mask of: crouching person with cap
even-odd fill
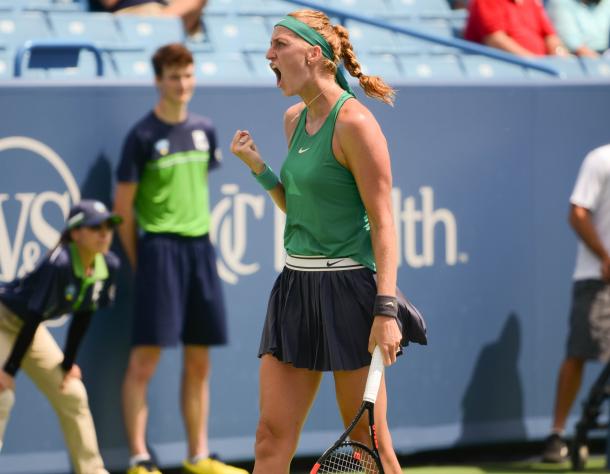
[[[49,400],[58,417],[76,474],[107,474],[99,450],[95,430],[79,368],[74,362],[79,344],[96,309],[110,305],[114,299],[115,277],[119,264],[118,258],[109,251],[114,229],[121,221],[120,217],[109,212],[102,202],[91,200],[84,200],[71,208],[66,227],[57,246],[42,259],[30,274],[0,286],[0,447],[13,403],[15,402],[14,379],[20,366]],[[68,313],[73,314],[63,353],[45,326],[41,325],[43,321],[55,318]]]

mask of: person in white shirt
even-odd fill
[[[581,385],[584,363],[589,360],[610,361],[610,265],[610,144],[595,149],[588,154],[582,163],[574,189],[570,198],[571,206],[569,220],[579,239],[576,264],[573,276],[572,304],[566,354],[559,371],[556,393],[552,431],[546,441],[542,459],[547,462],[561,462],[567,458],[568,448],[563,438],[563,434],[567,417]]]

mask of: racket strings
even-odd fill
[[[327,456],[321,464],[318,473],[340,473],[363,474],[378,474],[381,472],[375,459],[370,452],[360,447],[352,445],[344,445],[337,448]]]

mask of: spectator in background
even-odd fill
[[[469,1],[467,0],[449,0],[449,1],[451,8],[455,10],[460,9],[464,9],[468,8],[468,5]]]
[[[90,0],[90,5],[92,10],[98,10],[107,11],[120,14],[131,14],[157,16],[176,16],[182,19],[187,34],[192,35],[196,33],[200,30],[202,12],[207,3],[207,0],[170,0],[166,1],[162,0]]]
[[[183,344],[183,367],[181,381],[181,405],[188,443],[188,457],[184,462],[184,472],[195,474],[248,474],[245,470],[229,466],[209,457],[207,429],[209,406],[209,346],[226,344],[227,334],[222,287],[216,269],[216,255],[209,236],[211,218],[209,205],[208,172],[219,165],[219,150],[216,146],[215,130],[210,120],[187,111],[195,88],[193,56],[184,45],[175,43],[159,48],[152,58],[159,98],[155,107],[132,128],[126,138],[117,174],[118,181],[115,198],[115,211],[125,219],[119,235],[130,264],[136,273],[135,288],[135,309],[130,358],[123,385],[123,413],[131,456],[128,474],[161,473],[151,459],[146,442],[148,408],[146,399],[148,387],[160,359],[162,348]]]
[[[608,50],[610,34],[610,0],[550,0],[547,6],[548,13],[559,35],[570,51],[579,56],[596,57]]]
[[[547,55],[565,56],[569,54],[561,40],[557,35],[545,11],[541,0],[469,0],[469,16],[464,34],[466,40],[477,42],[509,52],[519,56],[528,57]]]
[[[572,405],[580,388],[585,361],[598,359],[610,361],[610,340],[608,336],[608,315],[610,308],[610,144],[596,149],[589,153],[582,164],[570,199],[571,207],[569,218],[571,225],[580,239],[573,278],[572,305],[569,326],[566,355],[559,372],[556,393],[552,431],[545,444],[543,460],[547,462],[563,462],[568,454],[568,448],[563,438],[566,420]]]

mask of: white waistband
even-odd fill
[[[366,268],[362,264],[348,257],[329,258],[322,256],[301,256],[287,255],[286,260],[286,267],[294,270],[303,271],[342,271]]]

